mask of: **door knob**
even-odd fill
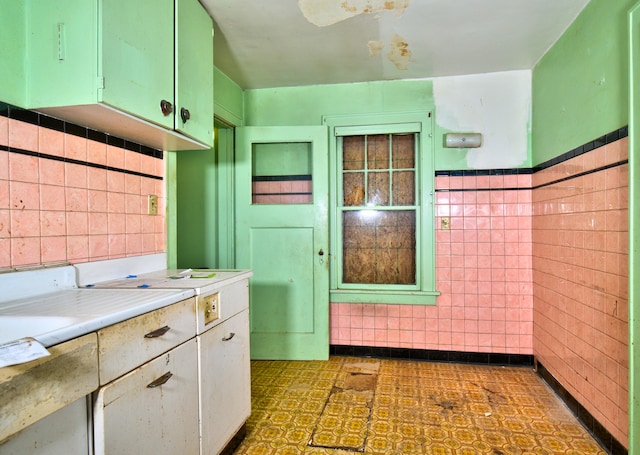
[[[324,253],[323,249],[320,249],[318,253],[319,256],[323,256],[324,254]]]

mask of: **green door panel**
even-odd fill
[[[210,146],[213,142],[213,48],[212,21],[210,16],[197,0],[176,0],[176,78],[175,82],[176,92],[175,103],[176,107],[175,128],[185,134]],[[188,110],[190,117],[185,123],[182,118],[182,109]]]
[[[174,0],[99,0],[100,12],[99,34],[101,41],[99,61],[99,71],[105,81],[100,101],[158,124],[173,129],[174,125],[174,115],[163,116],[159,103],[164,99],[174,104]]]
[[[266,334],[291,333],[301,334],[313,332],[314,317],[313,312],[313,286],[296,286],[291,284],[300,283],[312,283],[315,258],[313,250],[313,228],[257,228],[250,230],[250,249],[252,253],[251,260],[255,278],[252,278],[253,291],[263,298],[252,307],[251,318],[254,336],[261,336]],[[291,244],[299,245],[299,248],[291,248]]]
[[[254,275],[250,281],[251,355],[255,359],[274,359],[307,360],[328,358],[329,346],[328,186],[328,151],[327,130],[325,126],[314,127],[247,127],[237,129],[236,168],[236,267],[254,269]],[[310,143],[312,202],[287,204],[257,204],[252,202],[252,156],[253,144]]]

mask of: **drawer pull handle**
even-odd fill
[[[161,386],[167,382],[173,375],[171,372],[168,372],[163,375],[150,383],[147,386],[147,388],[155,388]]]
[[[228,341],[232,339],[235,335],[235,333],[231,332],[229,336],[228,337],[224,337],[223,336],[222,341]]]
[[[165,326],[158,329],[148,333],[143,336],[146,338],[155,338],[160,337],[167,333],[170,329],[170,327],[169,326]]]

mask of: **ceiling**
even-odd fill
[[[200,0],[215,21],[215,66],[245,89],[385,80],[424,78],[531,69],[584,8],[587,0],[243,0]]]

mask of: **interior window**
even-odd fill
[[[342,226],[343,249],[342,278],[343,283],[380,284],[416,284],[416,223],[415,134],[379,134],[347,136],[342,139]]]
[[[252,148],[252,204],[313,204],[312,189],[312,167],[311,142],[279,142],[277,143],[253,143]]]
[[[328,117],[324,119],[335,139],[330,145],[330,164],[332,185],[331,250],[331,300],[337,302],[433,304],[438,293],[435,289],[435,242],[433,204],[433,187],[434,171],[430,113],[411,113],[374,116]]]

